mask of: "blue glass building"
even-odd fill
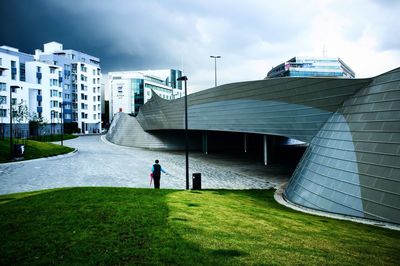
[[[332,77],[355,78],[355,72],[339,58],[317,57],[295,57],[271,69],[268,73],[266,78],[287,77]]]

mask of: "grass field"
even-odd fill
[[[397,265],[400,260],[400,232],[344,221],[339,221],[296,212],[278,204],[273,199],[273,190],[246,190],[242,191],[220,190],[186,191],[119,188],[71,188],[0,196],[0,233],[2,237],[0,244],[0,265],[57,264],[66,265],[101,265],[148,264],[152,265],[167,264],[190,265],[390,265]]]
[[[25,147],[24,158],[26,160],[53,156],[68,153],[75,149],[69,147],[57,145],[55,144],[30,140],[24,140]],[[10,161],[10,146],[9,139],[0,140],[0,163],[6,162]]]

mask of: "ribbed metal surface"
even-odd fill
[[[227,131],[259,133],[285,136],[309,142],[327,120],[333,112],[339,108],[345,99],[370,82],[369,78],[357,80],[351,79],[315,78],[283,78],[275,79],[228,84],[193,94],[188,96],[188,129]],[[138,120],[144,130],[177,129],[184,129],[184,99],[170,101],[154,96],[147,104],[143,106],[138,116]]]
[[[346,100],[341,108],[325,123],[323,127],[313,139],[301,162],[295,172],[285,193],[286,197],[293,202],[313,208],[339,213],[393,222],[400,223],[400,85],[400,71],[398,69],[374,79],[370,85],[360,90],[353,96]]]
[[[145,132],[136,119],[136,118],[124,113],[117,113],[115,116],[110,128],[107,133],[106,138],[108,140],[119,145],[134,147],[146,148],[153,149],[166,149],[170,150],[179,149],[183,149],[184,145],[183,140],[181,136],[175,136],[166,132],[151,132],[153,133]]]
[[[244,132],[285,136],[308,142],[310,145],[298,166],[285,192],[285,196],[290,200],[301,205],[326,211],[392,222],[400,223],[400,94],[400,68],[371,79],[299,78],[285,78],[228,84],[193,94],[188,96],[189,130],[207,130]],[[155,95],[139,112],[137,120],[144,131],[151,132],[155,130],[182,130],[184,126],[184,98],[168,102]],[[143,147],[150,145],[140,140],[136,145]],[[126,132],[121,134],[128,135],[130,125],[126,124]],[[117,137],[113,137],[113,141],[118,143]],[[167,138],[160,142],[168,142]]]

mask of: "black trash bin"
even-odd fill
[[[195,190],[201,190],[201,173],[193,173],[192,178],[192,182],[193,186],[192,189]]]
[[[14,156],[17,157],[22,157],[24,156],[25,146],[22,144],[14,144]]]

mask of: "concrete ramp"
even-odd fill
[[[106,135],[106,139],[114,144],[133,147],[156,149],[180,150],[184,149],[184,143],[180,132],[163,131],[147,132],[143,130],[143,129],[135,117],[124,113],[116,113],[109,130]]]

